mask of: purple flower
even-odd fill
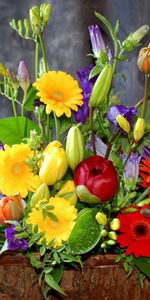
[[[30,85],[30,74],[27,66],[25,62],[24,61],[20,61],[18,69],[18,78],[20,86],[23,90],[24,92],[28,92],[27,91]]]
[[[95,57],[98,58],[100,56],[101,52],[102,51],[106,51],[105,44],[102,37],[99,27],[96,25],[92,25],[88,27],[90,35],[90,36],[92,47],[93,52]]]
[[[114,106],[111,106],[107,113],[107,119],[111,122],[117,127],[121,129],[118,123],[117,122],[116,117],[119,115],[121,115],[127,119],[131,126],[133,125],[133,117],[137,115],[137,109],[133,106],[129,109],[126,107],[122,105],[118,105]]]
[[[146,158],[150,157],[150,148],[146,146],[144,148],[144,153],[142,155],[142,159],[146,159]]]
[[[8,250],[21,250],[26,251],[28,248],[28,242],[25,238],[19,239],[15,237],[16,232],[15,227],[14,225],[11,225],[11,227],[5,229],[5,238],[7,239],[8,243]]]
[[[141,158],[141,156],[138,156],[132,152],[125,166],[124,172],[123,174],[124,178],[128,178],[130,180],[134,179],[136,180],[138,179],[139,171],[139,165]],[[126,158],[126,154],[123,154],[122,157],[123,160],[127,159]]]
[[[0,150],[4,150],[4,145],[2,144],[0,144]]]
[[[100,138],[95,135],[94,137],[96,149],[96,154],[101,156],[104,157],[105,157],[106,152],[107,150],[107,146]],[[91,140],[89,140],[86,146],[87,148],[88,149],[92,151],[93,151],[93,148]]]
[[[86,68],[82,68],[81,70],[76,72],[79,78],[80,82],[83,92],[83,104],[82,106],[78,108],[78,111],[74,113],[74,117],[77,122],[81,122],[84,124],[89,116],[89,108],[88,103],[92,90],[94,84],[96,79],[94,78],[90,80],[89,81],[89,76],[90,72],[93,68],[94,67],[92,64]]]

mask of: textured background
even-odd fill
[[[123,40],[130,31],[134,31],[140,26],[144,24],[150,25],[150,4],[149,0],[103,0],[51,0],[53,8],[52,18],[45,35],[45,39],[47,50],[48,61],[51,69],[59,69],[67,71],[74,75],[76,70],[86,66],[91,63],[91,58],[86,55],[91,51],[88,30],[88,25],[98,23],[102,30],[106,43],[110,44],[107,30],[99,22],[94,15],[94,11],[98,11],[106,16],[113,25],[118,18],[120,22],[120,39]],[[29,41],[21,39],[9,26],[9,21],[13,18],[18,19],[22,19],[28,16],[28,10],[33,5],[42,3],[45,1],[0,0],[0,61],[16,72],[20,59],[24,59],[30,67],[30,70],[33,75],[34,53],[34,44]],[[119,69],[123,70],[127,78],[126,83],[120,82],[120,86],[123,91],[122,97],[124,102],[129,103],[135,103],[137,99],[141,98],[143,94],[143,77],[138,71],[136,62],[139,49],[130,56],[130,63],[124,62]],[[10,103],[5,104],[7,100],[0,96],[1,105],[0,116],[9,115],[11,112]],[[144,46],[150,41],[150,32],[144,40]]]

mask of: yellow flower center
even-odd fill
[[[63,101],[63,94],[59,91],[55,91],[53,94],[53,98],[57,101]]]
[[[24,166],[22,162],[19,162],[15,163],[12,167],[12,171],[14,175],[19,176],[23,174],[25,170],[24,171]]]

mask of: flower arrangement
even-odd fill
[[[117,69],[119,64],[128,60],[128,53],[138,47],[149,28],[145,25],[134,32],[129,34],[123,42],[118,39],[119,25],[118,20],[113,28],[106,18],[99,13],[95,13],[98,20],[106,26],[114,44],[112,49],[105,45],[98,25],[89,26],[94,64],[77,72],[78,81],[65,72],[50,70],[47,59],[43,36],[51,15],[51,4],[44,3],[39,6],[32,7],[29,12],[29,20],[19,21],[12,20],[9,25],[22,37],[35,42],[35,79],[32,83],[28,68],[24,61],[20,61],[17,75],[0,63],[1,84],[0,93],[9,99],[12,103],[14,116],[6,118],[0,120],[0,139],[1,143],[0,154],[0,190],[1,194],[0,205],[0,237],[1,253],[7,250],[22,251],[25,256],[30,259],[32,266],[38,269],[39,275],[39,286],[44,281],[43,293],[46,300],[51,288],[60,293],[64,293],[59,285],[65,266],[78,264],[82,267],[85,255],[90,256],[99,253],[103,254],[110,253],[118,254],[117,262],[121,262],[129,276],[134,268],[137,272],[142,287],[145,278],[150,276],[150,161],[148,107],[150,79],[150,46],[141,49],[138,58],[138,67],[145,77],[145,86],[143,99],[139,101],[134,106],[128,107],[121,103],[120,92],[116,90],[116,83],[119,75]],[[39,256],[34,256],[37,251]],[[40,59],[40,48],[42,55]]]

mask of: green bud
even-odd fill
[[[18,20],[18,31],[19,35],[21,35],[22,37],[23,33],[23,25],[21,20]]]
[[[107,241],[106,240],[106,244],[112,246],[116,244],[116,241],[115,241],[111,239]]]
[[[118,218],[114,218],[110,223],[110,228],[115,231],[118,230],[119,230],[120,226],[120,220]]]
[[[111,64],[107,64],[103,69],[99,75],[94,85],[91,95],[89,103],[89,106],[94,108],[98,106],[100,103],[100,102],[104,100],[108,93],[110,89],[112,81],[113,73],[113,68]]]
[[[84,144],[82,135],[78,126],[74,125],[73,125],[68,132],[66,146],[66,152],[68,163],[71,169],[74,171],[78,164],[83,160],[84,154]]]
[[[40,10],[38,6],[36,6],[32,7],[29,11],[29,15],[32,28],[32,29],[34,33],[35,34],[39,34],[41,30],[41,23]]]
[[[35,129],[30,131],[30,135],[29,144],[30,148],[35,150],[39,149],[42,143],[43,143],[42,138],[42,137],[38,135]]]
[[[141,201],[137,204],[139,207],[142,207],[143,205],[148,204],[149,206],[150,202],[150,198],[147,198]]]
[[[106,243],[104,241],[101,245],[101,248],[104,249],[107,247]]]
[[[101,233],[101,238],[103,238],[107,236],[108,234],[107,230],[103,229]]]
[[[104,213],[100,212],[98,212],[95,217],[98,223],[105,226],[107,223],[107,217]]]
[[[40,9],[40,14],[43,18],[44,21],[47,22],[51,16],[52,10],[52,6],[48,3],[43,3],[45,4],[41,4]]]
[[[147,25],[143,25],[134,32],[129,34],[129,36],[122,42],[122,46],[125,51],[129,51],[129,52],[133,50],[134,48],[138,46],[141,40],[142,40],[149,30],[149,26]]]
[[[81,202],[87,203],[90,204],[95,204],[100,203],[100,199],[95,196],[96,195],[91,194],[89,190],[83,185],[80,185],[76,187],[76,193]]]
[[[24,24],[25,32],[25,36],[28,37],[30,36],[30,27],[29,23],[27,19],[24,19]]]
[[[117,239],[117,235],[115,231],[110,231],[108,234],[108,235],[111,239],[116,241]]]
[[[42,183],[32,196],[31,199],[30,204],[31,208],[35,207],[35,206],[38,202],[38,201],[46,199],[44,200],[48,200],[50,198],[50,194],[47,184],[43,183]]]

